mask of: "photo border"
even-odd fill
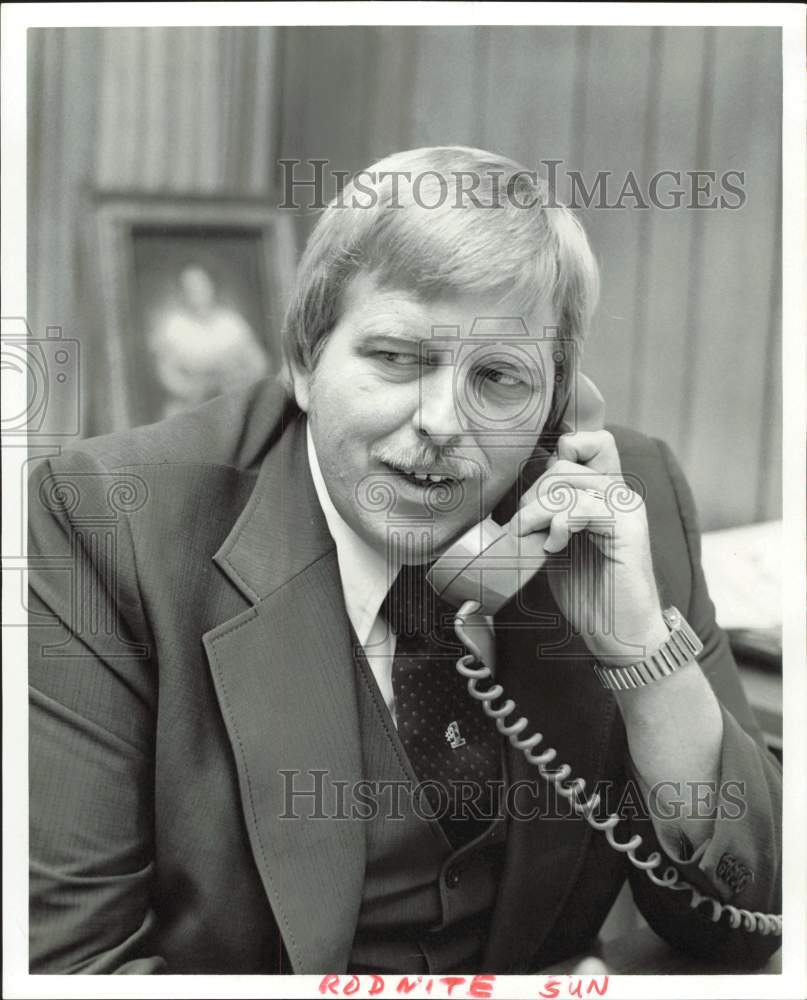
[[[807,983],[803,945],[807,932],[804,829],[807,825],[803,775],[807,771],[805,641],[804,610],[805,604],[805,340],[805,152],[804,7],[790,4],[659,4],[627,3],[536,4],[456,3],[391,5],[336,3],[229,4],[187,3],[182,7],[182,24],[468,24],[542,24],[778,25],[783,27],[783,349],[782,353],[784,529],[787,540],[783,562],[785,784],[783,973],[773,976],[612,976],[608,997],[801,998]],[[27,971],[27,777],[26,658],[24,629],[11,629],[6,633],[4,684],[4,994],[19,997],[164,996],[166,982],[150,977],[30,976]],[[4,201],[2,226],[3,316],[26,315],[26,28],[30,26],[73,26],[177,24],[177,5],[164,3],[53,3],[49,4],[6,4],[2,10],[3,141],[1,178]],[[171,976],[171,993],[176,996],[316,996],[319,976]],[[25,524],[25,495],[15,488],[3,490],[4,540]],[[541,976],[498,977],[498,996],[536,997]]]

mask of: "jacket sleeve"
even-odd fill
[[[110,472],[86,455],[74,453],[37,465],[29,484],[29,618],[30,972],[35,973],[153,973],[165,970],[165,963],[152,947],[156,922],[150,899],[153,870],[153,735],[156,689],[149,637],[137,596],[134,561],[125,513],[140,503],[145,485],[136,475]]]
[[[720,701],[723,720],[723,737],[716,802],[717,810],[712,836],[694,850],[672,821],[654,813],[651,802],[650,816],[633,820],[631,833],[641,833],[644,844],[639,856],[646,857],[649,850],[661,850],[663,859],[675,865],[681,877],[704,895],[736,908],[766,914],[781,913],[782,775],[778,760],[764,747],[764,741],[746,699],[726,636],[716,623],[714,607],[708,593],[700,558],[700,539],[693,497],[683,474],[667,445],[658,441],[675,493],[685,532],[692,575],[692,587],[687,619],[704,644],[700,665]],[[633,896],[651,927],[672,944],[695,955],[749,968],[761,966],[781,945],[781,936],[731,927],[728,915],[713,923],[711,904],[704,902],[692,908],[693,893],[654,886],[644,873],[629,865]]]

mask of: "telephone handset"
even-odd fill
[[[549,532],[535,532],[520,538],[508,530],[507,525],[498,525],[490,515],[463,534],[432,566],[427,577],[434,590],[448,602],[458,606],[471,599],[479,605],[479,613],[492,616],[520,590],[542,566],[548,556],[543,547]],[[573,393],[560,420],[559,429],[562,434],[574,430],[600,430],[604,427],[605,401],[592,381],[579,373],[575,379]]]
[[[508,722],[517,709],[514,700],[505,697],[504,687],[495,682],[480,645],[487,643],[478,627],[480,615],[494,616],[539,570],[548,557],[543,547],[549,532],[535,532],[521,538],[488,517],[465,533],[433,565],[426,577],[437,593],[449,603],[459,606],[454,622],[456,636],[470,652],[458,659],[456,669],[467,681],[468,691],[499,730],[525,757],[588,824],[605,835],[611,847],[625,854],[633,866],[642,870],[653,883],[676,891],[689,891],[691,909],[703,903],[711,904],[710,919],[717,923],[727,913],[730,926],[764,934],[782,934],[782,915],[748,911],[704,895],[681,877],[675,866],[665,864],[658,850],[642,860],[635,851],[643,842],[638,833],[625,842],[617,841],[613,833],[621,818],[614,813],[601,820],[594,817],[601,798],[596,792],[585,799],[585,778],[570,778],[571,769],[567,763],[548,767],[558,755],[553,747],[536,752],[544,737],[539,733],[521,737],[530,724],[524,716]],[[560,432],[602,429],[606,404],[591,380],[578,373],[574,395],[560,420]],[[574,406],[574,422],[566,417]],[[489,682],[485,690],[479,687],[480,682]]]

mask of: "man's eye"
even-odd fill
[[[491,368],[480,370],[480,375],[482,379],[503,388],[515,388],[523,386],[525,383],[523,378],[519,377],[515,372]]]
[[[377,355],[378,358],[386,363],[400,367],[407,367],[419,364],[419,356],[416,354],[388,351],[380,351]]]

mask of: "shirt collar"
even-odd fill
[[[396,568],[389,565],[386,554],[379,552],[357,534],[340,515],[331,501],[318,461],[310,429],[307,423],[306,432],[308,461],[318,500],[322,509],[330,534],[334,539],[347,614],[360,644],[366,645],[372,628],[393,579]]]

